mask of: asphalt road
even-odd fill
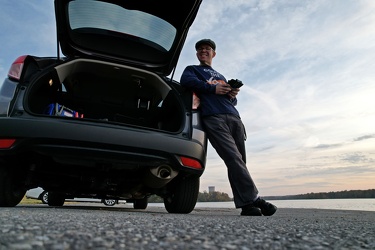
[[[170,214],[162,207],[154,207],[150,206],[145,210],[135,210],[129,204],[107,207],[101,204],[86,204],[76,203],[57,208],[44,205],[19,205],[13,208],[0,208],[0,249],[51,249],[55,250],[76,249],[128,249],[132,250],[147,249],[239,249],[243,250],[252,249],[375,249],[375,212],[313,209],[295,209],[279,208],[276,214],[270,217],[242,217],[238,215],[240,211],[232,208],[196,208],[191,214]]]

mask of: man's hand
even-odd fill
[[[229,92],[228,93],[228,94],[232,100],[233,99],[237,97],[235,96],[239,93],[240,89],[238,88],[234,88]]]
[[[216,87],[215,93],[220,95],[224,95],[232,91],[232,87],[231,89],[230,85],[226,84],[217,84]]]

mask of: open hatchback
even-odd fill
[[[24,196],[26,191],[32,188],[41,187],[49,193],[48,205],[62,206],[66,198],[79,197],[94,197],[102,199],[119,199],[134,203],[134,208],[146,209],[149,195],[157,195],[163,198],[166,210],[171,213],[189,213],[194,209],[199,191],[199,181],[205,167],[206,160],[207,138],[202,129],[198,111],[192,109],[192,93],[183,89],[178,82],[169,77],[175,68],[188,31],[198,11],[202,0],[185,0],[177,2],[169,0],[105,1],[81,0],[55,0],[55,8],[58,42],[63,56],[58,52],[56,57],[20,56],[12,65],[0,91],[0,206],[16,206]]]

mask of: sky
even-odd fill
[[[198,63],[194,48],[195,42],[203,38],[210,38],[216,42],[216,56],[213,60],[213,67],[228,79],[240,79],[244,84],[238,96],[238,108],[247,132],[247,164],[249,171],[259,190],[261,196],[273,196],[336,191],[374,189],[375,171],[375,0],[203,0],[195,21],[191,27],[173,77],[179,81],[182,72],[187,65]],[[57,51],[53,0],[0,0],[0,78],[4,79],[12,62],[20,55],[55,56]],[[216,191],[232,194],[228,180],[226,167],[213,148],[209,145],[205,173],[201,176],[200,192],[207,191],[209,186],[214,186]]]

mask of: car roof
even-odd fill
[[[87,0],[55,0],[55,9],[58,40],[63,54],[67,57],[87,57],[108,60],[141,68],[165,75],[169,75],[175,67],[186,38],[189,29],[195,18],[202,0],[182,0],[178,1],[168,0],[138,0],[134,1],[116,0],[101,0],[97,1]]]

